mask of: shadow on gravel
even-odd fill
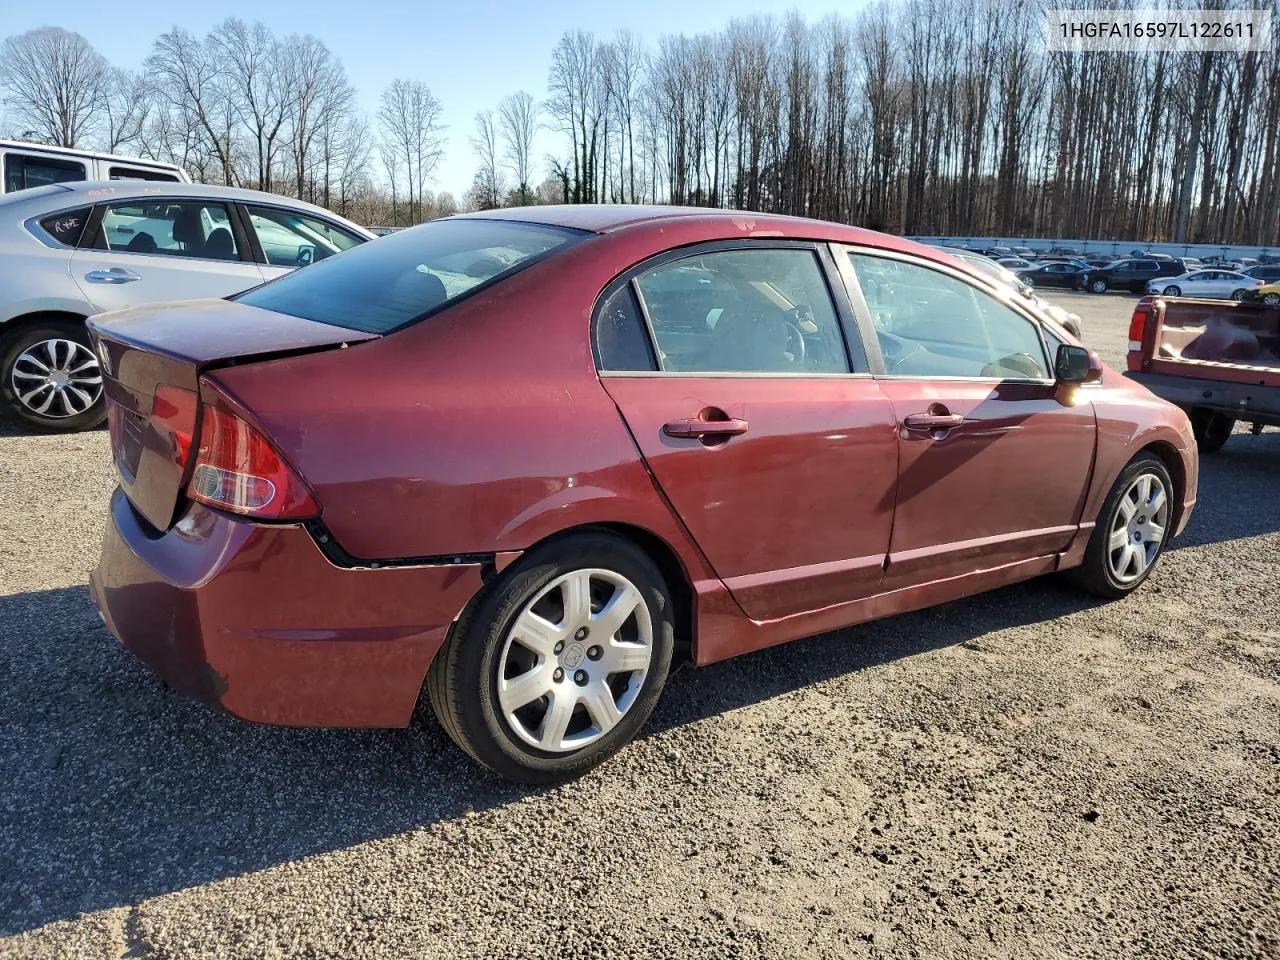
[[[531,791],[497,779],[465,759],[431,720],[404,730],[343,731],[273,728],[243,723],[167,691],[103,629],[83,587],[0,598],[0,794],[5,825],[0,838],[0,937],[92,911],[131,904],[166,893],[411,830],[517,800]],[[967,641],[993,630],[1071,613],[1090,605],[1088,598],[1047,580],[796,643],[674,676],[644,736],[880,663]]]
[[[1280,431],[1269,430],[1257,436],[1236,432],[1220,452],[1200,458],[1200,481],[1197,505],[1187,528],[1181,536],[1172,541],[1171,549],[1179,549],[1280,532]]]
[[[530,792],[486,774],[461,755],[431,721],[401,731],[292,730],[248,725],[163,690],[145,668],[116,644],[101,625],[82,588],[0,597],[0,816],[0,937],[86,912],[113,907],[419,828],[518,800]],[[954,644],[984,651],[979,638],[992,631],[1053,620],[1087,608],[1095,602],[1052,577],[783,646],[673,677],[645,736],[873,666]],[[1280,531],[1280,434],[1235,437],[1221,455],[1204,459],[1199,507],[1179,548]]]

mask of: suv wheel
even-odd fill
[[[82,324],[53,320],[17,329],[0,341],[0,411],[12,421],[41,432],[74,432],[94,428],[105,419],[102,373],[92,350],[87,330]]]
[[[1161,554],[1172,529],[1174,485],[1162,460],[1152,454],[1144,453],[1134,458],[1121,473],[1104,503],[1086,550],[1084,562],[1075,572],[1076,579],[1084,588],[1095,595],[1115,599],[1122,598],[1137,588],[1150,574]]]
[[[650,558],[630,541],[603,532],[576,534],[530,552],[505,571],[458,620],[428,673],[427,688],[431,705],[447,734],[473,758],[503,776],[526,783],[547,784],[578,776],[606,759],[633,738],[653,710],[662,691],[674,649],[674,619],[668,586]]]
[[[1096,294],[1104,293],[1107,289],[1107,282],[1099,277],[1090,281],[1089,286],[1090,291]]]

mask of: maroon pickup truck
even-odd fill
[[[1190,417],[1201,453],[1214,453],[1226,443],[1237,421],[1251,423],[1256,434],[1266,425],[1280,426],[1280,306],[1198,299],[1167,299],[1147,296],[1137,304],[1130,324],[1126,375],[1165,399],[1182,407]]]

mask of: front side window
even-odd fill
[[[238,296],[237,300],[272,311],[371,333],[386,333],[420,319],[486,285],[493,284],[589,236],[585,232],[559,227],[483,218],[446,218],[404,230],[359,246],[307,269],[293,272]]]
[[[818,256],[808,248],[727,249],[699,254],[662,264],[638,275],[635,282],[650,322],[662,370],[691,373],[786,373],[795,374],[850,373],[850,366],[834,305]]]
[[[363,242],[363,238],[323,219],[285,209],[249,206],[248,210],[253,228],[269,265],[292,267],[303,266],[321,260]]]
[[[10,193],[34,187],[63,182],[82,181],[86,179],[86,169],[84,163],[63,158],[30,156],[9,152],[4,158],[5,191]]]
[[[225,204],[190,201],[156,201],[109,204],[103,213],[100,242],[108,250],[182,257],[237,261],[241,259]]]
[[[851,252],[847,254],[872,317],[888,375],[915,377],[957,377],[995,379],[1049,379],[1049,370],[1038,327],[1033,322],[981,290],[949,274],[905,261]]]

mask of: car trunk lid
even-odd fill
[[[228,301],[185,301],[102,314],[88,321],[95,352],[102,364],[112,448],[123,490],[138,512],[155,528],[165,531],[175,519],[190,463],[192,443],[199,435],[199,375],[216,367],[341,347],[378,336]]]

